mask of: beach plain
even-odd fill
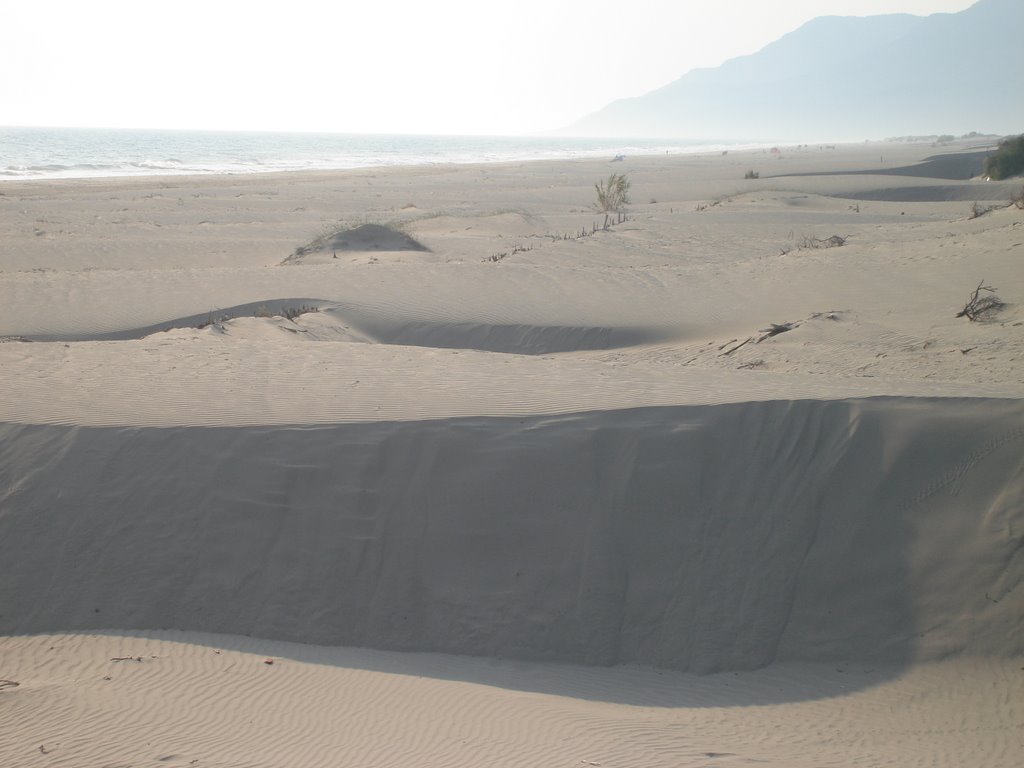
[[[394,766],[849,766],[1017,766],[1024,742],[1024,211],[1008,203],[1022,183],[980,180],[983,139],[941,147],[911,142],[798,147],[698,155],[225,176],[0,183],[0,716],[3,765]],[[623,216],[595,211],[595,181],[625,172],[634,198]],[[979,283],[993,287],[1005,305],[975,322],[957,316]]]

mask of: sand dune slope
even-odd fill
[[[1024,653],[1018,623],[1024,579],[1018,532],[1024,524],[1024,410],[1017,401],[885,399],[852,401],[767,402],[506,418],[471,418],[326,426],[199,428],[2,427],[0,558],[5,564],[0,631],[11,633],[100,628],[187,628],[321,643],[613,664],[636,661],[685,670],[750,669],[781,659],[931,660],[962,651],[1008,655]]]

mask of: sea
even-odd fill
[[[0,181],[130,176],[156,176],[210,174],[248,174],[282,171],[345,169],[372,167],[505,162],[707,152],[755,146],[717,142],[539,137],[391,135],[72,128],[0,127]]]

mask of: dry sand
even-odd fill
[[[1019,766],[1024,739],[1024,211],[1004,206],[1017,186],[966,179],[976,146],[865,145],[706,156],[228,177],[2,183],[0,195],[0,680],[0,765],[549,766]],[[592,211],[593,182],[613,171],[630,173],[634,201],[623,223]],[[982,278],[1008,303],[984,323],[954,317]],[[842,247],[805,247],[838,234]],[[995,210],[971,219],[972,201]]]

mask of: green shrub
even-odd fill
[[[1001,180],[1024,173],[1024,133],[1022,135],[1005,139],[999,142],[997,151],[985,160],[985,174],[993,180]]]

